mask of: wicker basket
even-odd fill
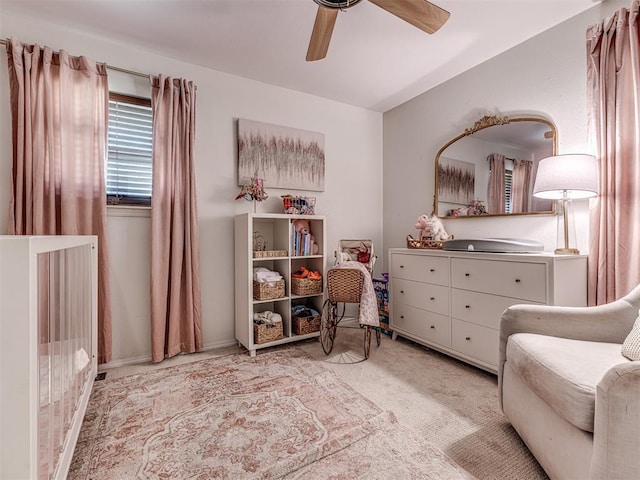
[[[306,317],[293,317],[293,329],[295,334],[299,335],[303,335],[319,331],[320,330],[321,316],[319,315],[314,315]]]
[[[347,268],[331,268],[327,274],[327,287],[329,300],[333,302],[352,303],[360,303],[360,300],[363,286],[364,278],[363,274],[360,270]]]
[[[283,338],[283,323],[281,322],[271,324],[253,324],[254,336],[254,344],[261,344],[277,340]]]
[[[261,250],[263,251],[254,250],[253,253],[253,257],[256,258],[262,258],[281,257],[285,257],[289,254],[287,250]]]
[[[300,296],[310,295],[314,295],[322,293],[322,279],[296,278],[291,278],[291,288],[292,294]]]
[[[284,280],[280,280],[273,282],[261,282],[253,281],[253,298],[256,300],[267,300],[281,298],[285,296],[285,284]]]
[[[414,239],[411,235],[407,235],[407,248],[414,249],[442,249],[443,241],[432,240],[424,239],[420,240],[418,239]],[[453,234],[449,239],[454,239]]]

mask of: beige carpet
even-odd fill
[[[180,357],[158,364],[108,370],[107,380],[96,383],[72,465],[69,479],[186,478],[241,478],[350,479],[354,478],[435,479],[542,479],[546,476],[500,413],[496,398],[496,377],[406,341],[391,341],[387,336],[366,362],[346,365],[327,362],[340,358],[354,358],[361,354],[362,330],[340,328],[334,353],[327,359],[317,342],[311,341],[260,351],[255,359],[234,349]]]
[[[367,361],[351,365],[341,365],[324,361],[325,367],[335,371],[343,381],[385,410],[393,412],[400,422],[443,451],[467,472],[482,480],[531,480],[548,479],[545,473],[503,415],[498,405],[496,376],[402,338],[395,341],[383,335],[380,347],[371,346],[371,355]],[[332,356],[346,351],[354,353],[361,353],[362,333],[358,328],[338,328],[337,341]],[[313,342],[304,344],[302,348],[319,360],[327,359],[319,345]]]

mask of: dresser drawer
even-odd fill
[[[510,306],[516,304],[530,304],[534,302],[514,298],[462,290],[454,288],[451,292],[451,307],[452,317],[494,329],[499,329],[502,313]]]
[[[468,356],[492,365],[497,366],[499,355],[499,331],[471,323],[453,319],[452,324],[451,342],[453,349]]]
[[[399,303],[408,305],[426,310],[443,315],[449,315],[449,287],[445,286],[400,279],[394,279],[392,285],[392,296],[394,305]]]
[[[514,262],[458,258],[451,258],[451,275],[452,287],[499,295],[542,303],[546,303],[546,264],[538,263]]]
[[[426,341],[435,343],[445,347],[450,347],[451,343],[451,326],[450,317],[430,312],[404,304],[398,304],[394,303],[391,319],[391,326],[393,330],[403,331]]]
[[[399,278],[403,279],[442,285],[449,285],[449,258],[424,255],[415,255],[391,254],[391,275],[393,279]]]

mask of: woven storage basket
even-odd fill
[[[254,344],[260,344],[277,340],[283,338],[283,326],[282,321],[271,325],[267,324],[253,324],[254,334]]]
[[[296,278],[291,278],[291,288],[292,294],[302,296],[307,295],[311,295],[320,294],[322,291],[322,279]]]
[[[319,315],[314,315],[306,317],[293,317],[293,329],[295,334],[299,335],[303,335],[318,331],[320,330],[321,316]]]
[[[351,303],[360,303],[361,296],[364,279],[363,273],[359,270],[346,268],[331,268],[327,274],[327,287],[329,299],[334,302]]]
[[[407,248],[412,249],[443,249],[443,241],[423,239],[422,240],[414,239],[411,235],[407,235]],[[455,237],[451,234],[450,239],[452,239]]]
[[[285,296],[285,283],[283,279],[277,281],[268,283],[264,282],[253,282],[253,298],[256,300],[267,300],[272,299],[281,298]]]

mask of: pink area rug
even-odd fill
[[[69,479],[123,479],[300,478],[390,478],[461,479],[472,478],[438,449],[399,424],[393,414],[386,412],[342,382],[330,371],[297,347],[289,347],[251,357],[244,355],[229,355],[161,369],[143,374],[105,380],[95,384],[72,464]]]

